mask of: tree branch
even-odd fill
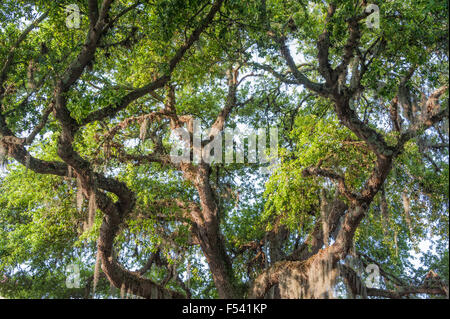
[[[101,120],[108,117],[112,117],[125,108],[132,102],[139,98],[156,90],[157,89],[162,87],[167,84],[170,79],[171,74],[186,52],[199,38],[201,34],[212,21],[215,15],[219,10],[224,0],[216,0],[213,4],[208,14],[201,22],[184,44],[180,47],[168,63],[169,67],[168,74],[163,75],[147,85],[133,91],[126,95],[118,102],[114,104],[93,112],[81,121],[81,127],[91,122]]]
[[[9,68],[12,63],[14,58],[15,52],[20,45],[26,38],[31,31],[38,26],[38,24],[44,20],[48,16],[49,10],[40,16],[25,29],[13,45],[9,51],[2,68],[0,71],[0,100],[2,99],[5,91],[4,83],[6,79],[8,72]]]
[[[329,169],[324,168],[312,167],[307,167],[302,172],[303,177],[307,177],[313,175],[321,176],[326,177],[336,182],[339,190],[341,194],[345,196],[346,198],[352,202],[354,202],[360,197],[356,194],[355,194],[348,189],[345,183],[345,178],[340,175],[336,173]]]

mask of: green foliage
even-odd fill
[[[320,192],[324,189],[328,198],[334,197],[337,187],[327,178],[302,176],[304,169],[316,165],[344,176],[348,189],[360,190],[372,172],[376,157],[361,140],[337,119],[332,101],[314,95],[298,85],[289,86],[254,64],[264,64],[288,79],[294,79],[267,29],[285,37],[299,69],[312,81],[324,83],[318,69],[317,39],[323,32],[329,1],[303,1],[285,0],[249,1],[227,0],[216,18],[182,59],[170,76],[170,82],[176,89],[176,112],[202,120],[203,127],[211,125],[225,105],[228,91],[226,71],[239,64],[239,79],[247,76],[238,87],[237,106],[227,119],[226,127],[279,128],[279,163],[271,174],[263,174],[252,164],[212,165],[210,179],[219,209],[220,228],[239,285],[244,287],[266,267],[263,251],[267,234],[281,223],[291,231],[282,247],[284,255],[289,255],[299,239],[305,239],[320,219]],[[161,88],[134,101],[110,119],[91,123],[81,128],[74,138],[73,148],[98,171],[125,183],[136,195],[136,206],[119,231],[114,244],[120,263],[130,270],[142,269],[151,255],[161,249],[160,260],[144,276],[160,283],[169,275],[164,259],[185,279],[189,276],[189,284],[194,298],[214,298],[218,295],[204,256],[191,237],[192,226],[178,217],[183,213],[176,201],[190,201],[199,205],[199,196],[192,184],[185,181],[181,172],[157,163],[122,162],[119,150],[135,156],[152,154],[158,145],[150,138],[139,140],[140,122],[133,122],[119,131],[108,150],[105,143],[107,134],[123,120],[160,110],[166,91]],[[84,298],[94,272],[96,245],[103,214],[97,209],[93,227],[87,230],[88,200],[83,198],[81,210],[77,209],[77,194],[80,190],[75,178],[39,174],[7,157],[10,162],[5,169],[0,166],[0,295],[11,298]],[[395,161],[384,185],[388,216],[383,216],[381,193],[376,196],[355,234],[354,243],[358,251],[372,257],[398,277],[413,277],[418,283],[431,268],[448,282],[449,199],[448,124],[447,120],[408,143]],[[65,97],[71,116],[80,123],[92,112],[115,104],[135,89],[169,73],[168,62],[200,23],[211,2],[202,0],[145,0],[130,13],[122,15],[117,25],[105,33],[91,63]],[[368,65],[361,81],[364,92],[352,105],[356,114],[393,146],[399,134],[391,130],[389,104],[397,93],[399,81],[413,64],[418,66],[408,85],[415,96],[428,95],[436,88],[448,82],[448,1],[397,1],[371,1],[379,6],[381,15],[380,28],[369,28],[362,20],[360,53],[376,48],[380,50]],[[0,5],[0,69],[21,32],[41,13],[48,11],[48,18],[32,31],[16,50],[13,64],[3,86],[9,91],[1,101],[1,115],[10,130],[18,136],[25,136],[39,123],[43,110],[52,102],[54,85],[82,49],[89,27],[87,1],[22,1],[3,1]],[[362,12],[359,1],[338,0],[336,12],[326,26],[330,39],[330,66],[335,67],[341,62],[349,35],[347,19]],[[57,142],[62,130],[52,112],[49,119],[32,145],[25,147],[37,159],[61,162],[57,152]],[[65,24],[64,6],[74,3],[80,6],[82,16],[80,29],[68,29]],[[149,123],[146,133],[161,135],[164,149],[170,149],[170,122]],[[81,289],[66,288],[67,266],[74,263],[81,268]],[[117,298],[121,292],[111,291],[108,280],[101,277],[94,297]],[[114,1],[109,18],[115,17],[135,1]],[[179,283],[172,278],[165,286],[183,292]],[[42,85],[36,93],[30,87],[30,67],[33,81]],[[246,249],[251,243],[262,243],[256,250]],[[448,92],[441,97],[442,105],[448,105]],[[422,146],[443,144],[445,139],[448,146],[435,148]],[[412,124],[402,112],[402,125]],[[427,251],[420,244],[426,241],[431,243]],[[408,200],[408,215],[404,203],[405,195]]]

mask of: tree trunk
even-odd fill
[[[242,297],[237,288],[233,272],[231,261],[226,251],[223,237],[220,231],[218,213],[218,207],[209,181],[210,171],[209,165],[205,164],[200,164],[195,175],[194,182],[199,195],[201,207],[201,214],[202,218],[201,223],[197,223],[195,229],[196,235],[199,240],[200,245],[207,261],[220,298],[225,299]]]

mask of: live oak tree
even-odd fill
[[[295,298],[448,296],[448,3],[444,1],[303,1],[139,1],[87,0],[83,1],[4,1],[0,8],[0,155],[5,166],[0,179],[0,294],[7,297],[103,297],[128,295],[149,298]],[[279,128],[279,157],[276,164],[263,171],[260,164],[209,162],[204,155],[225,129],[242,127]],[[194,122],[201,119],[204,130],[200,143],[190,143],[190,161],[175,162],[170,153],[174,142],[172,133],[183,128],[192,141],[195,137]],[[80,267],[81,288],[66,287],[68,264],[76,264]],[[76,3],[82,16],[78,29],[66,23],[65,7]],[[422,252],[421,267],[411,263],[412,253],[427,238],[433,250]],[[367,266],[376,265],[381,278],[377,288],[367,284]]]

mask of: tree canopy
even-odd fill
[[[0,7],[0,295],[7,298],[115,298],[128,296],[155,298],[448,298],[449,264],[449,213],[448,0],[383,1],[219,0],[3,0]],[[185,132],[187,139],[187,160],[175,161],[173,149],[181,137],[173,132]],[[68,286],[69,269],[79,269],[80,285]],[[227,132],[234,132],[235,152],[227,153]],[[258,160],[251,160],[257,140]],[[237,148],[242,147],[244,161],[239,160]]]

